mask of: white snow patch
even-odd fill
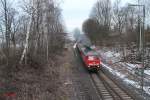
[[[104,62],[106,62],[110,64],[117,62],[121,60],[121,54],[117,52],[111,51],[106,51],[98,50],[98,52],[102,58]]]
[[[104,67],[110,72],[114,75],[115,75],[122,79],[126,77],[127,76],[119,72],[118,71],[111,68],[103,63],[102,64],[103,68]]]
[[[113,69],[109,66],[103,63],[102,62],[102,66],[105,68],[114,75],[118,76],[119,78],[123,79],[124,82],[133,86],[138,89],[142,88],[141,87],[140,83],[130,79],[126,78],[126,75],[121,73],[122,72],[118,72],[118,71]],[[98,54],[99,53],[101,58],[108,63],[111,62],[113,63],[119,61],[121,57],[121,53],[116,53],[112,51],[98,50]],[[140,64],[134,64],[123,62],[120,64],[124,66],[130,71],[132,72],[135,70],[133,69],[140,68],[143,66]],[[150,95],[150,86],[144,86],[143,88],[146,93]],[[144,72],[145,74],[150,75],[150,70],[145,70]]]
[[[120,57],[120,53],[115,53],[114,56],[116,57]]]
[[[73,46],[74,50],[75,49],[77,44],[76,42]]]
[[[150,86],[144,86],[143,88],[146,93],[150,95]]]
[[[116,72],[116,75],[122,79],[123,79],[127,76],[119,72]]]
[[[106,52],[103,54],[107,57],[113,57],[113,52],[109,51],[107,52]]]
[[[123,66],[127,67],[127,68],[129,71],[130,72],[134,74],[135,72],[136,67],[137,68],[141,68],[143,66],[140,64],[136,64],[126,63],[122,63]]]
[[[132,80],[125,78],[127,79],[124,79],[125,82],[129,84],[133,84],[132,85],[136,83],[136,82]]]
[[[113,75],[114,72],[113,69],[109,67],[103,63],[101,63],[103,67],[105,67],[110,73],[111,71]]]
[[[136,88],[140,88],[141,87],[138,82],[137,82],[133,80],[131,80],[127,78],[124,78],[127,76],[121,73],[116,70],[114,70],[105,64],[103,62],[102,65],[104,67],[110,72],[114,75],[118,76],[119,78],[124,79],[122,80],[128,84],[130,84]]]
[[[139,85],[140,84],[136,82],[136,84],[134,84],[135,87],[139,89],[142,87]]]
[[[129,67],[134,68],[136,68],[138,66],[135,64],[126,63]]]
[[[135,87],[137,88],[141,88],[140,87],[139,83],[129,79],[125,78],[124,81],[125,82],[128,84],[130,84]]]
[[[148,75],[150,75],[150,70],[144,70],[144,73]]]

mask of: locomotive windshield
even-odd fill
[[[84,51],[85,54],[91,56],[98,56],[97,52],[89,47],[86,47]]]
[[[92,56],[98,56],[97,52],[93,51],[91,51],[87,53],[87,55]]]

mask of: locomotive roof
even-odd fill
[[[87,54],[85,55],[92,56],[98,56],[98,53],[95,51],[94,50],[87,52]]]
[[[86,48],[84,51],[85,56],[86,55],[93,56],[98,56],[98,53],[94,50],[90,48]]]
[[[98,53],[93,49],[89,46],[85,45],[79,43],[78,45],[80,50],[85,54],[83,55],[89,56],[87,55],[92,56],[98,56]]]

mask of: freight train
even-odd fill
[[[79,51],[79,55],[80,55],[82,60],[85,65],[86,68],[90,71],[98,71],[100,69],[101,65],[101,61],[97,52],[95,51],[97,50],[95,50],[89,46],[88,46],[78,43],[76,46],[77,50]]]

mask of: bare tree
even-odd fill
[[[86,33],[88,29],[88,34],[90,34],[89,38],[90,36],[94,42],[95,40],[95,43],[101,43],[103,39],[104,40],[107,36],[108,37],[111,30],[111,24],[112,16],[111,1],[109,0],[98,0],[95,5],[94,5],[90,14],[90,18],[88,19],[83,24],[83,29],[85,33]],[[90,25],[94,24],[95,28],[94,28]],[[88,27],[90,28],[85,28]],[[92,27],[89,27],[90,26]],[[91,32],[93,33],[90,33]]]
[[[53,0],[31,0],[32,4],[26,3],[25,7],[24,7],[26,12],[29,14],[33,14],[30,16],[31,20],[31,24],[29,24],[28,33],[27,31],[26,40],[26,44],[24,50],[23,54],[22,52],[21,63],[25,57],[25,55],[28,55],[27,61],[30,60],[34,60],[32,59],[37,58],[37,54],[40,58],[42,57],[40,56],[45,57],[46,61],[49,61],[49,57],[54,55],[55,54],[54,52],[58,50],[56,49],[62,49],[58,47],[62,47],[59,45],[63,45],[64,42],[63,42],[65,38],[65,34],[63,34],[64,29],[61,18],[61,13],[59,8],[55,5]],[[58,38],[63,41],[60,41],[63,43],[57,42]]]
[[[17,22],[18,24],[17,13],[18,13],[15,8],[12,7],[10,3],[11,3],[10,1],[6,0],[1,0],[0,2],[2,6],[1,12],[2,14],[0,22],[1,20],[1,31],[3,35],[3,39],[5,39],[5,43],[3,40],[3,44],[6,44],[3,47],[4,50],[5,48],[4,52],[7,58],[8,64],[10,63],[10,57],[14,56],[15,58],[15,50],[16,46],[15,39],[15,35],[18,27]],[[12,43],[14,46],[14,50],[11,49],[13,49],[12,47]]]
[[[106,31],[109,32],[111,23],[111,14],[112,16],[111,7],[111,1],[109,0],[98,0],[96,4],[94,6],[91,13],[90,17],[95,19],[98,20],[98,21],[101,26],[105,26]]]
[[[95,42],[100,41],[101,38],[104,37],[103,34],[102,29],[100,30],[101,27],[100,26],[97,20],[93,19],[88,19],[83,23],[82,28],[83,32],[90,38],[92,42],[97,43]]]
[[[127,9],[125,7],[121,7],[121,0],[116,0],[115,4],[114,2],[113,13],[113,18],[112,16],[113,20],[114,26],[115,29],[113,30],[117,30],[117,33],[118,31],[121,36],[123,31],[123,30],[125,26],[126,20],[125,19],[127,15]]]
[[[63,49],[63,47],[65,43],[66,33],[64,33],[64,27],[62,18],[61,13],[61,9],[59,8],[59,4],[57,4],[57,1],[53,0],[23,0],[22,3],[23,3],[22,8],[22,13],[20,13],[14,8],[10,5],[10,1],[6,0],[1,0],[0,2],[2,6],[0,21],[1,25],[0,26],[0,34],[2,39],[2,43],[0,45],[4,47],[2,48],[7,50],[1,50],[4,54],[7,59],[9,65],[10,58],[18,57],[14,59],[16,59],[16,60],[23,64],[24,63],[28,64],[37,58],[43,58],[43,61],[49,61],[49,59],[53,56],[57,55],[58,51],[64,50]],[[20,60],[17,58],[20,57]],[[38,61],[40,62],[41,61],[42,63],[42,60]]]
[[[2,8],[3,6],[3,11],[2,11],[4,15],[4,20],[5,26],[4,24],[5,30],[4,34],[5,32],[6,46],[6,53],[7,57],[9,56],[9,52],[10,42],[10,35],[9,31],[8,27],[9,29],[8,22],[8,7],[7,0],[1,0]],[[10,58],[6,59],[8,60]]]

